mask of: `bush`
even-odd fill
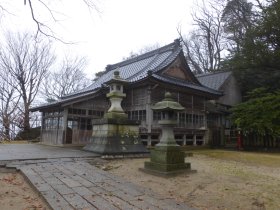
[[[15,138],[15,140],[34,140],[39,138],[40,137],[41,127],[37,127],[35,128],[31,128],[30,130],[26,131],[20,131]]]

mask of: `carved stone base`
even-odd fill
[[[172,174],[176,174],[188,171],[191,171],[191,164],[189,163],[185,163],[185,154],[181,149],[179,146],[156,146],[154,150],[151,151],[151,158],[150,162],[145,162],[144,169],[143,171],[154,173],[159,173],[165,175]]]
[[[87,151],[91,151],[99,154],[108,155],[115,155],[136,154],[140,154],[149,153],[139,138],[139,128],[138,124],[134,121],[121,119],[122,120],[110,119],[103,119],[99,120],[93,120],[93,132],[91,142],[82,149]]]

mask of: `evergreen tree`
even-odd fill
[[[244,38],[240,39],[240,50],[233,51],[228,60],[224,64],[225,67],[233,70],[241,85],[243,94],[256,88],[265,87],[270,91],[280,89],[280,39],[280,3],[277,1],[269,1],[265,6],[261,6],[259,11],[254,13],[255,19],[254,18],[255,24],[248,28],[247,29]]]

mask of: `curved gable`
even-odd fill
[[[200,84],[195,77],[189,67],[185,60],[184,56],[180,55],[169,65],[169,66],[162,71],[162,75],[164,75],[182,80],[188,81],[188,82],[196,84]]]
[[[185,72],[182,66],[181,60],[180,60],[178,56],[177,59],[168,67],[161,73],[164,75],[165,75],[180,79],[185,80],[191,81],[191,79],[189,75],[187,75],[186,70]]]

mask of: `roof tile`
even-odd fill
[[[215,90],[220,90],[221,87],[228,78],[232,73],[233,72],[228,71],[225,71],[221,72],[209,73],[196,75],[197,78],[201,84],[207,87],[211,88]]]

